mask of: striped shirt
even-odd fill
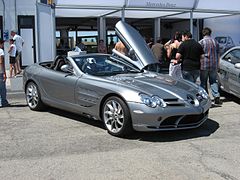
[[[204,59],[201,59],[201,70],[216,70],[218,68],[219,54],[219,46],[216,40],[212,38],[209,36],[203,36],[205,37],[201,40],[199,42],[203,48],[204,52]]]

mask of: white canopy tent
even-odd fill
[[[240,14],[240,5],[239,0],[180,0],[116,0],[93,0],[89,1],[83,0],[56,0],[56,17],[90,17],[113,18],[122,18],[123,21],[126,18],[143,18],[176,19],[190,19],[190,30],[193,34],[193,19],[202,19]]]
[[[232,15],[240,14],[240,5],[239,0],[187,0],[135,0],[93,0],[89,1],[81,0],[56,0],[56,17],[102,17],[135,18],[184,18],[184,19],[193,17],[193,19],[214,17]]]

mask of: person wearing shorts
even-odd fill
[[[15,42],[16,47],[17,51],[16,58],[16,68],[17,74],[20,74],[22,70],[21,71],[21,67],[20,64],[21,66],[20,60],[21,62],[21,56],[24,43],[24,42],[23,38],[19,35],[18,35],[16,30],[12,30],[11,33],[11,35],[13,39]]]
[[[10,78],[13,77],[12,75],[14,70],[14,76],[18,75],[17,74],[16,67],[17,69],[16,64],[16,44],[15,46],[14,41],[15,40],[11,39],[9,41],[10,46],[8,51],[9,55],[10,72]]]

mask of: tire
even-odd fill
[[[102,110],[102,119],[106,129],[107,129],[108,133],[114,136],[120,137],[124,137],[132,133],[132,123],[130,113],[128,108],[124,101],[117,97],[113,96],[111,97],[110,97],[104,102]]]
[[[26,87],[25,94],[27,104],[31,110],[38,111],[43,110],[45,106],[41,99],[40,91],[39,90],[37,85],[33,82],[29,82]]]

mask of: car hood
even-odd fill
[[[118,36],[128,49],[132,51],[133,55],[131,55],[131,58],[127,58],[128,61],[136,66],[141,70],[145,67],[151,64],[159,63],[154,56],[152,52],[148,46],[143,38],[138,31],[128,24],[122,21],[120,21],[115,25],[115,29]]]
[[[179,98],[177,99],[187,100],[189,94],[191,97],[195,97],[198,92],[198,86],[195,84],[188,81],[182,80],[178,80],[174,79],[167,75],[160,75],[156,73],[151,73],[148,72],[139,74],[120,75],[109,77],[107,79],[126,86],[133,89],[137,90],[140,92],[145,93],[149,95],[157,95],[162,98],[165,99],[174,99]]]

